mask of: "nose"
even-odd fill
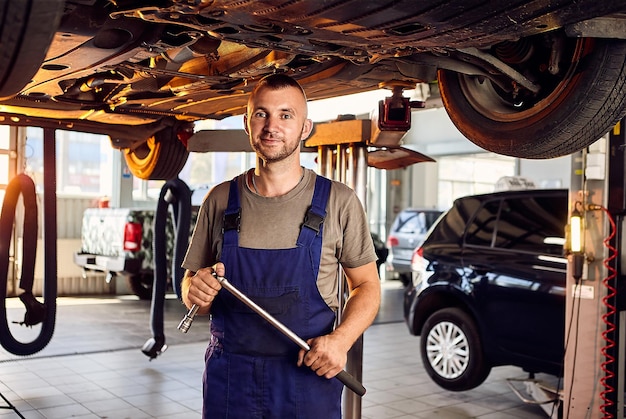
[[[264,130],[270,133],[277,132],[277,129],[279,121],[279,117],[270,115],[268,115],[265,121]]]

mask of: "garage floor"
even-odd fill
[[[173,295],[165,303],[165,331],[169,349],[151,362],[140,350],[150,336],[150,304],[130,296],[115,298],[59,298],[55,335],[49,345],[38,353],[28,357],[15,356],[0,348],[0,419],[27,418],[127,418],[131,419],[150,418],[185,419],[200,417],[201,405],[201,379],[205,344],[208,334],[205,319],[197,319],[187,335],[175,330],[185,311]],[[409,418],[435,418],[528,419],[549,417],[538,405],[525,405],[508,387],[506,378],[525,378],[525,374],[517,368],[505,367],[495,368],[486,382],[475,390],[460,393],[446,392],[431,382],[421,366],[417,338],[410,335],[402,321],[402,291],[397,281],[383,282],[383,303],[375,324],[364,335],[363,382],[368,391],[362,400],[362,419]],[[9,321],[22,321],[23,309],[15,298],[7,301]],[[30,330],[15,325],[14,337],[27,342],[38,335],[38,326]]]

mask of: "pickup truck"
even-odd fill
[[[159,208],[165,209],[162,214],[166,215],[165,232],[165,249],[168,285],[172,286],[172,259],[176,253],[175,244],[176,237],[174,215],[184,208],[189,212],[189,236],[192,233],[200,204],[209,189],[208,185],[197,186],[191,192],[181,180],[170,180],[165,185],[155,209],[135,208],[89,208],[84,211],[81,229],[81,249],[74,253],[74,263],[83,268],[84,272],[91,271],[105,272],[107,283],[119,275],[125,276],[130,290],[141,299],[151,300],[155,268],[153,241],[155,216]],[[190,193],[190,200],[187,204],[174,207],[174,202],[185,202],[189,197],[177,201],[176,193],[184,195]],[[179,252],[177,266],[182,260],[180,245]],[[186,242],[181,245],[186,249]]]
[[[151,299],[154,267],[153,252],[153,226],[155,210],[124,208],[89,208],[84,211],[82,223],[81,238],[81,249],[74,254],[74,262],[86,271],[98,271],[107,273],[107,283],[118,275],[126,276],[129,289],[141,299]],[[172,254],[174,235],[172,223],[168,221],[166,231],[166,247],[168,256]],[[170,270],[168,262],[168,275]]]

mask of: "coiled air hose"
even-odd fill
[[[22,195],[24,210],[22,255],[21,259],[22,264],[19,287],[25,291],[19,297],[26,309],[24,321],[19,324],[30,326],[42,323],[41,329],[37,338],[31,342],[25,343],[16,340],[11,333],[8,322],[6,308],[6,296],[0,297],[0,342],[7,351],[21,356],[34,354],[44,348],[51,340],[54,330],[56,310],[56,278],[44,277],[44,303],[39,302],[34,296],[32,291],[34,279],[38,225],[37,200],[34,183],[31,178],[24,174],[19,174],[10,181],[7,188],[0,216],[0,289],[7,290],[10,245],[15,221],[15,215],[19,196]]]

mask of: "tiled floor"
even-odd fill
[[[27,418],[90,418],[133,419],[148,418],[187,419],[200,417],[202,360],[207,336],[205,320],[196,320],[187,335],[175,330],[185,311],[176,299],[170,298],[165,303],[165,332],[169,349],[151,362],[140,350],[150,336],[150,303],[128,298],[60,298],[55,333],[50,343],[39,353],[26,357],[16,356],[0,349],[0,419]],[[486,382],[475,390],[460,393],[446,392],[431,382],[422,368],[418,348],[418,338],[411,336],[402,322],[401,307],[401,291],[396,281],[384,282],[384,301],[377,321],[364,335],[363,382],[368,391],[362,400],[361,418],[366,419],[446,418],[517,419],[547,418],[547,414],[538,406],[524,404],[507,386],[506,377],[526,377],[520,369],[506,367],[495,368]],[[17,301],[8,300],[8,321],[20,321],[24,314]],[[12,325],[16,337],[25,341],[32,340],[38,333],[38,326],[29,331]]]

